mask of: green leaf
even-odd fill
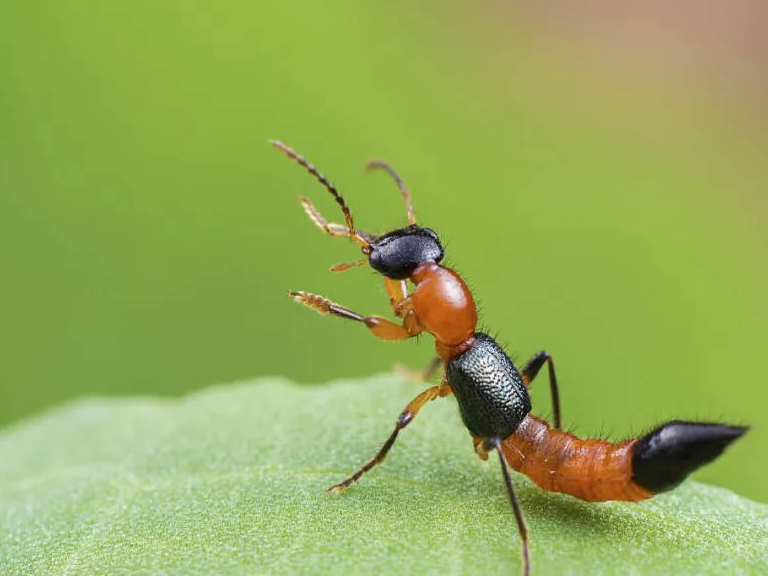
[[[80,400],[7,429],[0,437],[0,574],[393,574],[519,574],[519,541],[497,462],[477,460],[452,398],[436,400],[403,432],[385,464],[373,470],[347,492],[330,498],[323,491],[371,456],[390,432],[396,415],[419,389],[390,375],[317,387],[300,386],[274,379],[217,387],[180,399],[137,398]],[[593,504],[542,491],[517,473],[514,477],[530,531],[533,574],[764,574],[768,565],[768,506],[746,500],[727,490],[692,482],[642,504],[611,503]]]

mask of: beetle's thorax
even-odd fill
[[[410,278],[416,286],[412,294],[413,311],[420,326],[435,336],[438,355],[445,360],[467,349],[474,334],[477,322],[477,311],[471,292],[458,274],[449,268],[433,263],[419,265],[411,274]]]

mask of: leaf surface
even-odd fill
[[[316,387],[300,386],[274,378],[211,388],[180,399],[137,398],[85,399],[52,410],[5,430],[0,439],[0,574],[256,574],[263,575],[436,574],[519,574],[519,542],[497,461],[478,461],[451,397],[430,403],[400,436],[387,461],[343,494],[329,497],[323,491],[372,456],[390,432],[397,414],[419,390],[389,374],[363,380],[338,382]],[[543,492],[519,474],[513,474],[530,531],[533,574],[765,574],[768,566],[768,506],[739,497],[728,490],[691,482],[642,504],[580,502],[567,496]]]

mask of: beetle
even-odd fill
[[[522,575],[530,574],[528,533],[508,467],[525,474],[544,490],[565,493],[586,501],[620,500],[638,502],[675,487],[691,472],[718,457],[729,444],[747,432],[747,427],[713,423],[674,420],[658,426],[642,437],[615,443],[599,439],[582,439],[562,430],[560,404],[554,361],[547,351],[539,351],[519,371],[499,344],[490,335],[476,331],[477,312],[473,296],[463,279],[452,269],[440,264],[445,254],[438,235],[431,229],[417,225],[409,190],[395,170],[388,163],[374,159],[366,167],[383,169],[394,179],[405,201],[408,225],[379,236],[357,229],[347,204],[334,186],[305,158],[278,140],[270,144],[304,167],[331,193],[344,215],[345,225],[328,222],[306,197],[298,197],[310,219],[327,235],[348,238],[360,246],[364,258],[331,267],[332,272],[366,264],[382,275],[393,313],[401,321],[397,323],[380,316],[359,314],[324,297],[304,291],[288,291],[290,298],[323,314],[329,314],[364,324],[373,335],[386,340],[404,340],[428,331],[434,337],[437,356],[420,377],[424,381],[441,365],[444,375],[441,384],[427,388],[408,403],[395,422],[394,430],[374,457],[347,478],[327,489],[328,493],[344,491],[374,466],[383,462],[401,430],[411,423],[426,402],[454,394],[462,420],[472,437],[476,454],[485,461],[495,449],[521,540]],[[528,388],[545,363],[547,367],[553,408],[553,426],[532,415]]]

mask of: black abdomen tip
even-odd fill
[[[749,428],[738,426],[678,421],[672,421],[660,426],[639,440],[634,447],[632,461],[634,482],[654,493],[662,492],[673,488],[683,481],[689,473],[717,458],[729,444],[744,434]]]

